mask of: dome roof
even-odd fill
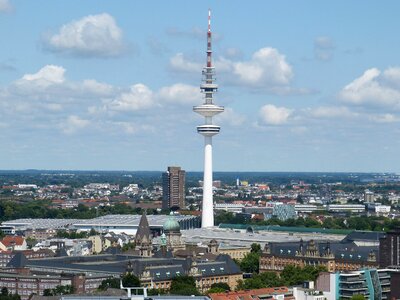
[[[170,215],[170,216],[166,221],[163,226],[164,231],[180,231],[180,226],[177,220],[176,220],[174,216]]]

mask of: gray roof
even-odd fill
[[[8,268],[23,268],[27,265],[28,261],[28,260],[25,255],[21,252],[17,252],[12,258],[7,265]]]
[[[48,228],[53,229],[58,229],[73,228],[78,229],[84,227],[96,227],[100,228],[103,226],[120,226],[136,228],[140,221],[141,215],[107,215],[91,219],[53,219],[37,218],[39,219],[27,218],[19,219],[2,222],[2,226],[12,226],[19,230],[25,230],[29,228],[36,229],[44,229]],[[163,215],[146,215],[151,228],[162,228],[164,224],[169,217],[169,215]],[[197,216],[187,215],[176,215],[175,217],[179,224],[180,223],[186,220],[197,219]]]
[[[379,239],[384,237],[386,234],[383,232],[363,231],[354,231],[350,233],[342,240],[345,241],[362,241],[367,242],[365,241],[375,242],[379,242]]]
[[[36,269],[41,268],[48,270],[71,272],[82,272],[90,274],[94,273],[99,274],[107,274],[117,276],[127,271],[128,269],[136,275],[141,275],[146,269],[150,272],[154,280],[163,280],[174,277],[179,274],[188,274],[193,262],[192,258],[146,258],[130,255],[121,255],[99,255],[75,257],[48,258],[44,259],[34,259],[28,261],[27,266],[32,267]],[[215,261],[203,262],[197,262],[197,266],[204,276],[231,274],[241,274],[240,268],[235,263],[228,255],[219,255]]]
[[[317,248],[320,254],[326,253],[328,248],[337,260],[356,261],[360,261],[364,262],[367,261],[369,253],[372,251],[377,255],[378,247],[374,246],[358,246],[352,242],[342,243],[344,242],[315,242]],[[290,242],[286,243],[270,243],[269,246],[271,254],[278,256],[287,256],[292,257],[296,256],[296,251],[299,251],[300,246],[300,242]],[[303,245],[303,255],[307,248],[308,243],[304,242]]]
[[[135,240],[136,244],[138,244],[144,239],[146,239],[146,241],[150,241],[151,237],[151,234],[149,225],[146,214],[144,211],[143,213],[139,223],[139,226],[136,233]]]

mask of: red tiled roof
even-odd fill
[[[4,246],[9,247],[13,245],[21,246],[24,243],[25,239],[23,237],[19,236],[5,236],[1,241],[1,242]]]
[[[279,294],[285,294],[289,292],[288,288],[283,286],[284,287],[277,287],[257,289],[251,290],[237,291],[217,293],[212,293],[208,295],[212,300],[235,300],[240,299],[247,300],[251,300],[260,299],[256,296],[274,295]],[[288,300],[295,299],[293,296],[289,295],[283,299]]]

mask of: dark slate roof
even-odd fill
[[[119,247],[111,247],[107,248],[107,249],[103,251],[103,253],[107,254],[118,255],[116,254],[121,254],[122,252],[121,248]]]
[[[12,268],[22,268],[26,266],[28,262],[28,260],[25,255],[21,252],[17,252],[9,262],[7,265],[7,267]]]
[[[169,265],[167,266],[156,266],[148,267],[148,269],[147,269],[150,273],[154,281],[161,281],[171,279],[178,276],[185,275],[185,270],[182,265]]]
[[[65,248],[64,247],[59,249],[56,251],[56,253],[55,257],[63,257],[68,256],[68,254]]]
[[[173,254],[170,250],[164,249],[166,250],[162,249],[160,249],[156,251],[153,256],[155,258],[173,258]]]
[[[151,234],[150,229],[146,214],[144,211],[140,220],[138,229],[136,233],[135,240],[137,243],[140,242],[145,236],[149,241]]]
[[[377,257],[378,250],[378,246],[358,246],[353,242],[316,242],[315,243],[320,254],[326,253],[329,246],[331,252],[337,260],[338,259],[352,261],[358,260],[363,261],[367,261],[369,253],[373,251]],[[270,243],[269,246],[271,253],[276,256],[294,257],[299,250],[300,242],[287,242],[285,243]],[[303,242],[303,255],[307,249],[308,242]]]
[[[354,241],[362,241],[379,242],[379,239],[384,237],[386,233],[382,232],[362,231],[354,231],[350,233],[341,241],[345,242]]]
[[[121,255],[99,255],[75,257],[67,257],[29,260],[28,265],[36,268],[64,270],[71,272],[85,272],[107,274],[120,274],[125,273],[127,269],[139,276],[147,269],[153,277],[154,274],[153,280],[161,279],[172,278],[178,274],[188,274],[191,267],[194,261],[192,258],[144,258],[136,256],[119,254]],[[198,269],[203,271],[204,276],[232,274],[241,274],[240,269],[228,255],[219,255],[215,261],[203,262],[197,262]]]

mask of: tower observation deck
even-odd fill
[[[212,65],[212,44],[211,21],[211,11],[209,10],[208,20],[207,43],[207,63],[202,72],[203,79],[199,89],[204,95],[204,103],[201,105],[193,107],[193,111],[203,116],[205,120],[204,124],[197,126],[197,132],[204,136],[205,142],[204,152],[205,156],[204,163],[203,198],[202,205],[202,228],[214,226],[213,203],[213,197],[212,184],[213,180],[212,167],[212,137],[220,132],[220,126],[213,124],[213,117],[218,114],[224,111],[224,107],[213,104],[213,96],[218,90],[218,86],[215,81],[215,69]]]

